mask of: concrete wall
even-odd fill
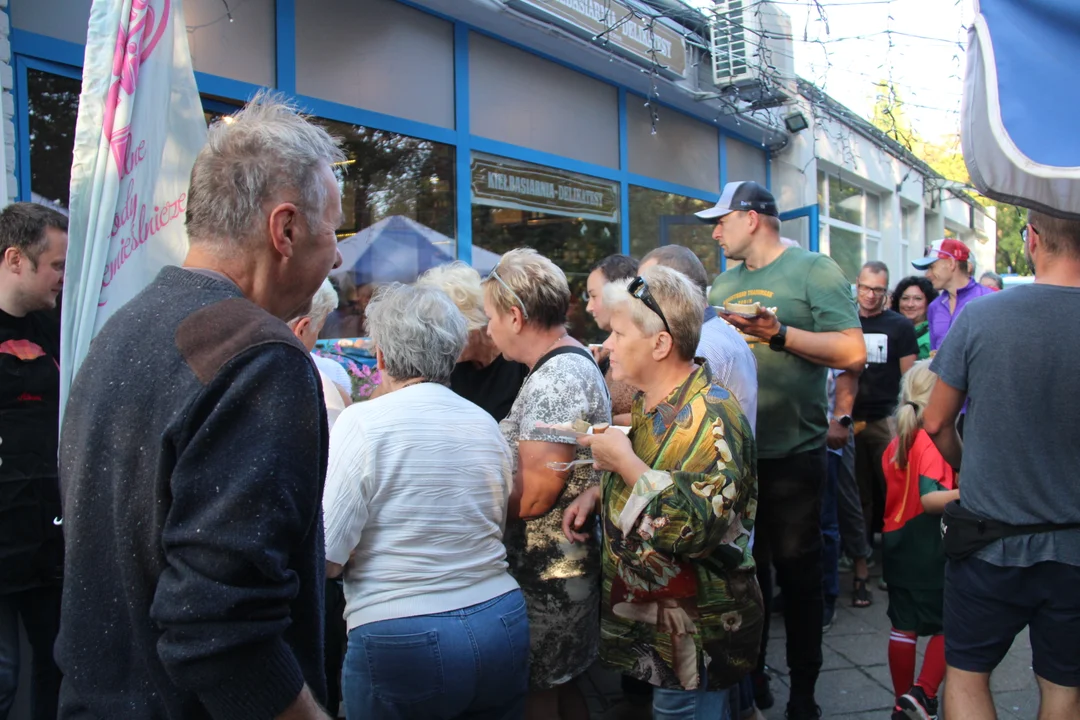
[[[902,216],[906,207],[915,221],[909,233],[908,259],[921,258],[926,244],[943,236],[946,227],[953,229],[973,249],[980,272],[993,267],[996,250],[996,222],[978,210],[974,214],[974,228],[969,204],[948,192],[926,192],[923,173],[895,157],[876,143],[837,120],[819,111],[817,119],[808,102],[800,98],[799,108],[811,123],[811,127],[793,136],[790,144],[773,157],[773,190],[783,211],[818,203],[817,176],[819,170],[840,175],[844,183],[860,187],[879,196],[881,201],[881,242],[878,257],[889,266],[892,277],[897,279],[916,272],[911,266],[901,267]]]

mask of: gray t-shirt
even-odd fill
[[[1080,354],[1080,289],[1038,284],[1015,287],[974,300],[959,314],[930,367],[947,384],[968,394],[969,402],[964,428],[964,454],[959,482],[963,504],[978,515],[1015,525],[1080,523],[1080,483],[1076,480],[1080,462],[1080,386],[1075,363]],[[1023,567],[1050,560],[1080,567],[1080,528],[996,540],[976,556],[995,565]]]

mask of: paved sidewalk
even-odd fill
[[[833,626],[823,637],[823,668],[817,687],[817,699],[823,710],[823,718],[847,720],[889,720],[893,700],[891,681],[887,664],[887,647],[890,624],[886,614],[887,593],[878,589],[880,565],[871,570],[874,604],[868,609],[854,609],[850,602],[851,575],[846,573],[841,575],[842,594]],[[991,678],[1000,720],[1030,720],[1036,717],[1038,709],[1038,689],[1031,667],[1031,653],[1026,630],[1017,639],[1005,660]],[[621,698],[618,676],[595,667],[582,681],[594,720],[646,720],[650,715],[637,712],[618,712],[617,704]],[[788,693],[788,681],[785,657],[783,619],[774,614],[767,657],[773,676],[772,688],[777,701],[774,707],[762,714],[768,720],[783,720]],[[919,643],[919,667],[926,640]]]

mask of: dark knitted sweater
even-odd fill
[[[244,298],[233,283],[167,266],[152,284],[111,317],[93,343],[72,387],[62,427],[60,459],[67,547],[61,630],[55,651],[64,676],[59,718],[137,719],[272,719],[293,702],[306,682],[320,703],[324,699],[323,618],[324,549],[321,502],[329,440],[320,384],[306,351],[283,323]]]

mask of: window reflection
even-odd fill
[[[833,226],[828,228],[830,246],[830,255],[837,263],[846,276],[851,282],[855,282],[862,264],[862,234]]]
[[[596,264],[605,257],[619,251],[619,225],[614,223],[518,210],[488,207],[475,205],[473,209],[473,228],[474,262],[477,248],[500,255],[515,248],[530,247],[550,259],[566,274],[570,289],[570,306],[568,314],[568,329],[571,335],[584,342],[602,342],[605,337],[585,310],[586,303],[582,300],[588,275]]]
[[[30,154],[31,200],[65,210],[68,206],[71,170],[79,96],[82,84],[78,80],[34,69],[27,69],[28,131]]]
[[[341,138],[346,160],[335,167],[341,192],[344,221],[338,232],[344,264],[330,276],[339,294],[339,304],[320,333],[321,338],[366,337],[365,310],[378,284],[390,282],[411,282],[428,268],[452,261],[456,256],[456,200],[454,176],[455,150],[451,146],[376,129],[321,119],[316,120],[332,134]]]
[[[676,244],[685,246],[694,251],[705,267],[711,278],[720,272],[720,254],[718,244],[712,238],[713,226],[694,217],[694,213],[711,207],[712,203],[692,198],[634,186],[630,186],[630,247],[632,255],[639,258],[662,244]]]

